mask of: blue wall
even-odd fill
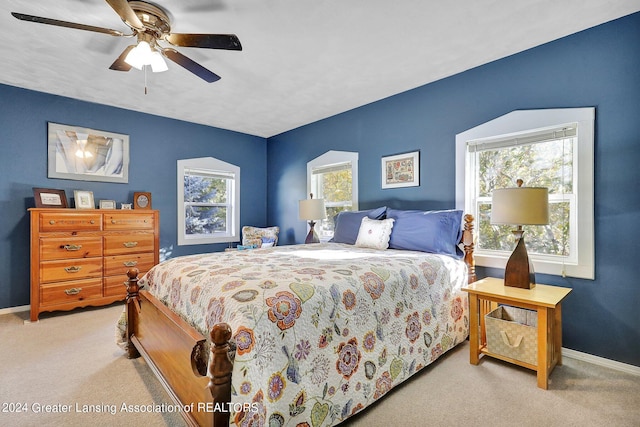
[[[596,106],[595,214],[596,248],[596,277],[594,281],[548,276],[539,276],[538,281],[574,288],[564,304],[564,347],[640,366],[640,285],[634,268],[640,198],[633,191],[639,181],[640,147],[640,13],[629,16],[425,86],[265,140],[258,137],[0,85],[0,303],[0,308],[29,304],[29,229],[26,209],[33,206],[32,187],[63,188],[71,199],[74,189],[92,190],[96,198],[130,202],[134,191],[152,191],[154,207],[161,212],[161,246],[169,256],[223,249],[224,245],[176,246],[176,159],[212,156],[242,167],[241,224],[282,226],[281,241],[285,244],[305,241],[305,223],[297,219],[297,201],[306,197],[306,162],[331,149],[360,152],[360,208],[384,205],[399,208],[441,209],[455,206],[454,135],[516,109]],[[48,179],[46,171],[46,125],[48,121],[128,134],[131,138],[130,184],[114,184]],[[421,153],[421,187],[381,190],[380,185],[380,157],[418,149]],[[502,271],[479,271],[483,274],[501,275]]]
[[[30,300],[29,283],[29,225],[27,209],[34,206],[32,187],[64,189],[70,204],[75,189],[93,191],[96,203],[101,199],[132,202],[134,191],[148,191],[152,193],[152,208],[160,210],[160,243],[162,252],[167,256],[172,256],[223,249],[226,245],[177,246],[177,202],[176,161],[180,159],[212,156],[241,167],[241,224],[266,225],[266,190],[267,172],[266,139],[190,123],[70,99],[7,86],[0,84],[0,216],[2,220],[0,228],[0,308],[28,305]],[[49,121],[130,135],[130,157],[129,184],[120,184],[51,179],[47,179],[47,125]]]
[[[297,201],[306,197],[306,162],[329,150],[359,151],[359,180],[360,208],[369,208],[384,205],[399,208],[453,208],[455,203],[455,134],[517,109],[596,107],[595,192],[596,279],[592,281],[539,275],[538,282],[571,287],[573,291],[563,305],[564,347],[635,365],[640,366],[640,286],[636,269],[640,197],[633,191],[640,179],[640,12],[392,97],[273,137],[268,140],[269,176],[268,190],[269,222],[283,227],[283,243],[303,242],[306,231],[304,222],[297,219]],[[421,187],[401,189],[380,189],[380,157],[414,150],[421,151]],[[501,276],[504,272],[479,270],[481,274]]]

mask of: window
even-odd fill
[[[307,192],[313,194],[315,198],[324,198],[327,217],[315,229],[319,236],[321,241],[327,241],[333,237],[335,216],[340,212],[345,210],[350,211],[358,210],[358,153],[338,151],[330,151],[307,163]]]
[[[239,241],[239,213],[240,167],[210,157],[192,159],[178,160],[178,245],[206,244]]]
[[[503,268],[515,245],[511,232],[514,226],[497,226],[490,223],[492,191],[497,188],[514,187],[517,178],[522,178],[525,186],[549,188],[550,223],[545,226],[525,226],[525,241],[536,272],[594,279],[593,189],[593,146],[594,108],[562,109],[516,111],[467,131],[456,136],[456,192],[457,206],[476,217],[476,265]]]

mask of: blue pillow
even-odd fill
[[[462,250],[458,247],[463,231],[461,225],[463,212],[458,210],[428,211],[387,209],[387,217],[395,220],[389,243],[389,248],[420,251],[424,252],[449,255],[458,258],[463,256]]]
[[[337,243],[344,243],[354,245],[357,239],[362,219],[362,218],[366,216],[371,219],[384,219],[387,207],[381,207],[376,209],[357,211],[341,211],[336,217],[335,221],[334,236],[331,241]]]

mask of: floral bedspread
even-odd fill
[[[382,397],[391,389],[465,339],[468,334],[468,304],[466,296],[460,289],[466,282],[467,270],[463,262],[446,256],[409,251],[364,249],[349,245],[328,243],[324,244],[283,246],[274,248],[187,256],[171,259],[153,268],[139,281],[152,293],[206,336],[214,323],[225,322],[231,325],[236,348],[232,380],[232,406],[251,409],[231,414],[231,422],[240,425],[330,426],[340,422]]]

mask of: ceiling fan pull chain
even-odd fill
[[[143,66],[144,70],[144,92],[146,96],[147,94],[147,70],[148,66],[145,65]]]

